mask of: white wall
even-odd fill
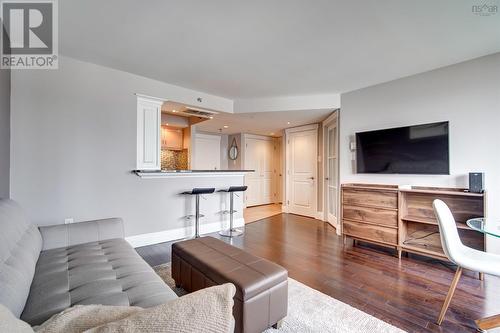
[[[11,70],[2,69],[0,72],[0,198],[8,198],[10,190],[10,116],[10,104],[11,82]]]
[[[486,173],[486,187],[488,191],[487,215],[500,223],[500,155],[497,148],[500,143],[500,53],[436,70],[347,93],[341,96],[340,137],[340,182],[370,182],[379,183],[468,187],[468,173],[472,171],[482,171]],[[450,121],[450,175],[443,176],[389,175],[370,175],[354,174],[353,169],[354,154],[349,151],[349,143],[353,138],[355,132],[369,130],[434,122],[439,121]],[[489,239],[487,244],[488,250],[500,253],[500,243]]]
[[[181,188],[188,189],[194,184],[198,186],[223,186],[223,179],[194,180],[189,184],[183,179],[143,180],[131,173],[136,164],[136,92],[154,96],[164,97],[188,104],[199,95],[203,95],[207,108],[218,109],[225,100],[215,96],[211,96],[138,76],[61,56],[59,70],[45,71],[16,71],[12,73],[12,114],[11,196],[20,202],[34,222],[41,225],[63,223],[64,217],[73,217],[75,221],[121,215],[125,221],[125,231],[127,236],[178,228],[187,223],[180,217],[186,200],[177,193]]]
[[[320,95],[287,96],[279,97],[264,98],[242,99],[234,100],[234,113],[262,112],[281,111],[307,110],[336,109],[340,107],[340,94],[324,94]]]
[[[340,107],[340,94],[322,94],[318,95],[288,96],[267,98],[245,99],[234,100],[234,113],[265,112],[280,111],[309,110],[332,109],[336,109]]]

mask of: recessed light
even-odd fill
[[[169,126],[169,123],[166,123],[167,126]]]
[[[209,119],[213,119],[215,117],[211,116],[210,115]]]
[[[174,113],[178,112],[174,109],[174,110],[171,111]]]
[[[290,122],[288,120],[287,124],[290,125]]]
[[[222,127],[226,129],[230,127],[228,125],[224,125],[224,126]]]

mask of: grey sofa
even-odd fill
[[[91,221],[65,225],[57,225],[38,228],[30,223],[22,209],[12,200],[0,199],[0,304],[4,305],[16,316],[32,325],[38,325],[57,313],[75,304],[95,304],[149,307],[161,304],[178,297],[123,238],[123,221],[117,218]]]

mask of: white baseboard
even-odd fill
[[[194,235],[194,226],[174,229],[151,233],[137,235],[125,237],[125,240],[135,248],[150,245],[187,238]],[[207,224],[200,224],[200,234],[206,234],[220,231],[224,226],[228,226],[228,221],[220,221]],[[234,227],[241,227],[245,225],[244,218],[234,219]]]
[[[323,221],[325,221],[324,214],[324,212],[317,212],[316,220],[317,219]]]
[[[288,213],[288,206],[286,205],[282,205],[282,212],[284,213]]]

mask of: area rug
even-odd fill
[[[288,314],[283,323],[281,329],[268,329],[264,333],[297,332],[305,333],[310,332],[347,332],[352,333],[356,332],[363,333],[370,332],[399,333],[405,332],[368,314],[305,285],[293,279],[289,278],[288,293]],[[154,267],[155,271],[176,294],[180,296],[187,294],[185,290],[176,287],[171,275],[170,263],[158,266]]]

